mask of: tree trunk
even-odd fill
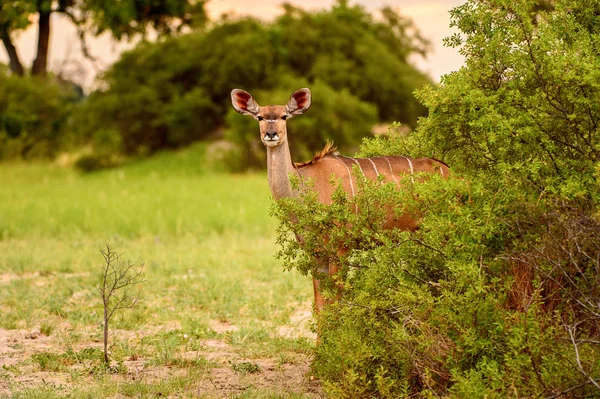
[[[8,54],[10,70],[14,73],[20,76],[24,76],[24,69],[20,60],[16,49],[11,39],[8,31],[6,27],[2,27],[0,30],[0,36]]]
[[[109,320],[108,309],[109,304],[107,299],[105,297],[104,290],[103,292],[103,301],[104,313],[103,318],[104,322],[103,331],[103,341],[104,357],[104,361],[107,366],[109,364],[108,347]],[[106,282],[103,283],[106,284]]]
[[[37,76],[45,76],[46,74],[48,53],[50,34],[50,21],[51,11],[39,11],[39,28],[37,52],[36,58],[33,63],[31,73]]]

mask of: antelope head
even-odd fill
[[[296,115],[304,113],[311,106],[311,95],[310,90],[305,87],[294,92],[291,96],[287,104],[283,106],[273,105],[261,107],[249,93],[243,90],[237,89],[232,90],[231,95],[232,103],[235,110],[241,114],[253,116],[259,123],[261,140],[267,148],[273,148],[284,144],[287,140],[287,132],[286,121]]]

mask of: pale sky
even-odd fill
[[[442,40],[455,32],[449,26],[449,10],[453,7],[462,4],[465,0],[350,0],[350,5],[360,4],[375,15],[382,6],[391,6],[405,16],[411,17],[423,36],[431,41],[433,49],[427,58],[415,57],[412,61],[415,65],[438,81],[441,76],[458,69],[463,65],[463,59],[456,49],[444,47]],[[97,70],[103,70],[118,59],[120,52],[132,46],[132,43],[116,43],[107,35],[88,39],[90,51],[99,61],[95,67],[83,59],[75,30],[65,18],[59,15],[53,15],[50,50],[49,67],[54,71],[63,70],[72,79],[88,87],[92,86]],[[215,19],[225,12],[240,15],[251,15],[265,20],[269,20],[282,13],[281,5],[285,0],[209,0],[206,8],[210,18]],[[16,45],[22,62],[29,67],[34,57],[37,34],[37,26],[33,25],[30,29],[20,34],[16,39]],[[307,10],[329,9],[336,0],[286,0],[291,4]],[[4,46],[0,45],[0,61],[4,62],[8,61]]]

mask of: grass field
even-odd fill
[[[0,164],[0,383],[0,397],[29,398],[180,397],[235,398],[313,398],[323,396],[317,384],[307,378],[309,358],[315,340],[309,328],[312,287],[307,278],[284,270],[274,258],[276,221],[268,216],[271,203],[265,173],[230,175],[204,165],[204,147],[198,146],[176,153],[166,153],[144,161],[111,170],[88,174],[52,164]],[[145,282],[138,287],[142,300],[133,308],[119,311],[112,322],[111,347],[112,368],[101,366],[102,306],[98,289],[103,261],[100,251],[107,243],[122,259],[144,267]]]

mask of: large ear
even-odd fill
[[[292,94],[288,103],[286,106],[286,110],[290,116],[304,113],[310,107],[311,103],[311,91],[307,88],[303,88],[296,91]]]
[[[258,104],[249,93],[243,90],[237,89],[233,89],[231,93],[231,98],[233,107],[238,113],[246,115],[250,115],[254,116],[258,113],[260,108]]]

